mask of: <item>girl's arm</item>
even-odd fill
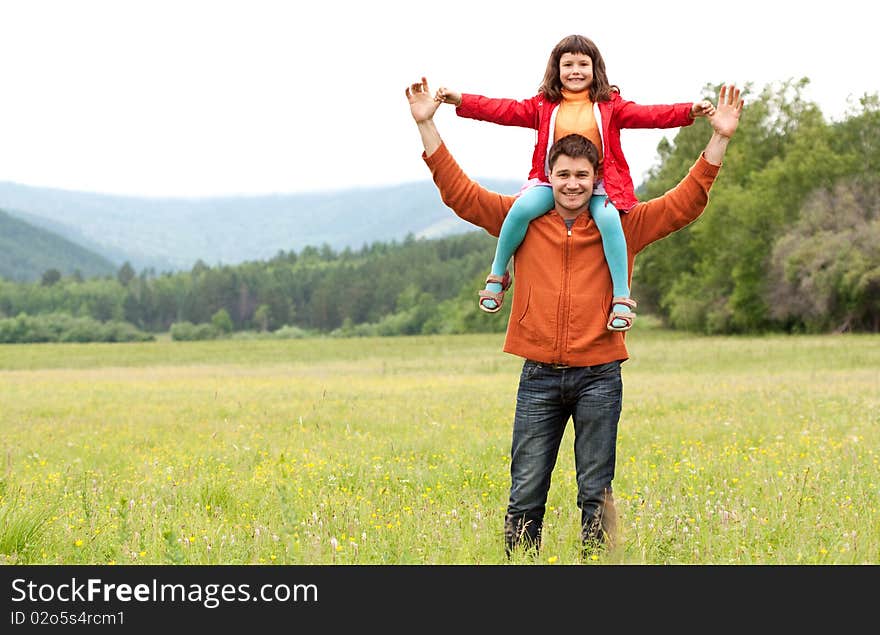
[[[439,101],[456,105],[456,114],[459,116],[503,125],[537,129],[539,124],[538,108],[543,98],[539,96],[520,101],[503,98],[490,98],[478,95],[458,93],[442,86],[437,92],[435,98]]]
[[[695,116],[709,116],[710,110],[701,102],[691,102],[662,105],[640,105],[630,101],[620,99],[614,108],[614,117],[619,128],[670,128],[687,126],[692,124]]]

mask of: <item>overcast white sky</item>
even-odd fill
[[[535,94],[551,49],[563,36],[576,32],[594,39],[604,56],[610,81],[620,86],[624,97],[645,104],[697,100],[706,83],[752,81],[757,91],[768,83],[806,76],[812,79],[808,97],[818,102],[829,119],[843,118],[849,99],[880,91],[878,34],[865,2],[645,0],[610,2],[567,2],[444,0],[438,2],[212,0],[0,0],[0,181],[110,193],[158,196],[190,196],[346,189],[400,183],[428,178],[404,95],[404,87],[424,74],[432,84],[498,97],[526,98]],[[449,105],[436,115],[441,134],[467,172],[476,178],[494,177],[526,180],[534,141],[534,132],[457,118]],[[623,144],[637,184],[654,162],[661,131],[624,131]]]

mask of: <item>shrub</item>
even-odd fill
[[[51,313],[32,316],[23,313],[13,318],[0,319],[0,343],[78,342],[104,342],[151,341],[155,339],[152,335],[138,330],[132,325],[124,322],[114,321],[102,322],[89,317],[77,317],[64,313]]]
[[[172,323],[170,330],[172,340],[177,341],[192,341],[216,339],[220,334],[216,328],[210,324],[193,324],[187,321]]]

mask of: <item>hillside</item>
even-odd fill
[[[271,258],[280,251],[298,251],[307,246],[328,245],[334,249],[359,248],[366,244],[403,239],[408,234],[431,239],[472,230],[472,226],[458,219],[443,204],[432,182],[428,180],[396,186],[314,193],[212,198],[137,198],[24,186],[12,183],[0,183],[0,208],[32,224],[39,226],[98,253],[118,266],[127,260],[138,270],[151,267],[159,271],[187,270],[199,259],[210,265],[229,264]],[[486,180],[486,187],[504,193],[516,193],[519,182]]]
[[[115,273],[116,268],[109,260],[90,251],[81,246],[48,231],[31,225],[0,210],[0,278],[24,282],[39,280],[42,273],[49,269],[56,269],[63,274],[71,274],[78,270],[85,278]]]

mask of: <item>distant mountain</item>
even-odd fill
[[[117,266],[128,260],[136,270],[152,267],[159,272],[190,269],[198,259],[210,265],[269,259],[280,251],[298,251],[307,246],[328,245],[336,250],[401,239],[411,233],[418,237],[436,238],[475,229],[445,208],[431,180],[396,186],[356,189],[331,192],[207,198],[138,198],[43,188],[0,182],[0,208],[34,225],[40,226],[103,256]],[[486,180],[480,183],[494,191],[510,194],[518,192],[519,181]]]
[[[44,229],[31,225],[0,210],[0,278],[22,282],[31,282],[39,279],[47,269],[56,269],[63,274],[71,275],[78,270],[85,278],[116,273],[117,267],[107,259]]]

